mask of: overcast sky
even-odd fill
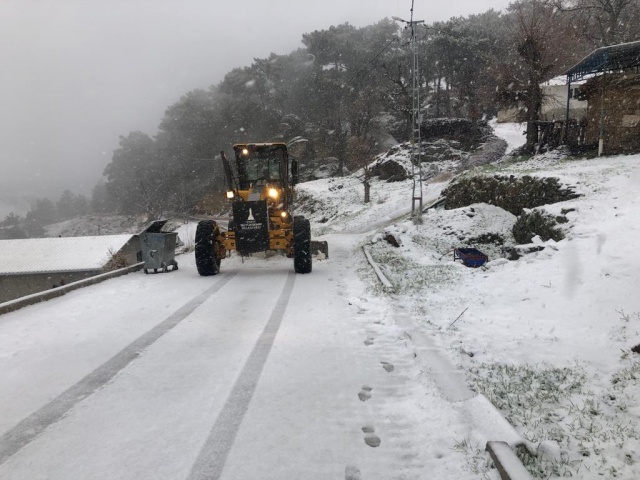
[[[251,65],[253,58],[266,58],[270,53],[285,54],[301,46],[301,34],[346,22],[362,27],[394,15],[409,19],[411,0],[0,0],[0,166],[0,193],[58,196],[64,187],[79,193],[89,193],[118,145],[119,136],[138,129],[153,136],[166,108],[190,90],[217,84],[231,68]],[[509,0],[459,0],[452,2],[416,0],[414,18],[429,22],[507,7]]]

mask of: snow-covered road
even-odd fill
[[[356,247],[358,236],[330,235],[331,260],[316,262],[311,275],[294,275],[291,260],[281,257],[226,260],[218,277],[198,277],[191,254],[178,257],[180,269],[169,274],[149,275],[135,273],[76,291],[60,298],[2,316],[0,323],[0,478],[7,479],[311,479],[474,478],[465,468],[462,454],[451,448],[457,441],[473,437],[466,408],[447,401],[417,361],[414,346],[393,319],[398,314],[386,301],[366,296],[354,270],[364,267],[364,258]]]

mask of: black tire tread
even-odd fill
[[[220,270],[220,259],[216,258],[214,251],[214,242],[218,232],[218,228],[216,222],[211,220],[204,220],[199,222],[196,230],[195,243],[195,255],[196,265],[198,272],[201,276],[207,276],[216,275]]]
[[[301,216],[294,217],[293,228],[294,236],[293,240],[294,260],[294,272],[303,274],[311,273],[312,269],[311,236],[310,221]]]

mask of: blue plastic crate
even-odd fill
[[[454,251],[454,261],[459,259],[462,260],[463,264],[468,267],[475,268],[479,267],[485,264],[488,260],[488,256],[477,249],[473,248],[455,248]]]

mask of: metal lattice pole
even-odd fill
[[[421,23],[421,21],[413,22],[413,9],[412,8],[410,25],[411,31],[411,44],[413,65],[412,68],[412,127],[411,150],[411,160],[413,181],[412,204],[412,216],[421,217],[423,206],[423,190],[421,160],[420,115],[420,84],[419,75],[418,44],[415,29],[417,23]]]
[[[423,20],[413,21],[413,2],[412,0],[411,15],[411,19],[408,21],[398,17],[391,17],[395,20],[406,23],[411,30],[411,47],[412,65],[411,69],[412,83],[412,119],[411,152],[410,157],[412,172],[413,183],[412,200],[412,216],[421,217],[423,206],[423,180],[421,163],[420,128],[421,117],[420,110],[420,87],[419,66],[418,43],[416,36],[416,26],[423,23]]]
[[[411,31],[411,43],[412,66],[411,70],[412,82],[412,124],[411,147],[411,154],[410,159],[411,163],[413,183],[412,200],[412,216],[421,217],[423,206],[423,188],[421,160],[420,135],[420,123],[421,119],[420,110],[420,85],[418,55],[418,43],[416,37],[416,25],[424,23],[424,20],[413,21],[413,2],[412,0],[410,21],[397,17],[392,17],[393,19],[407,24]]]

